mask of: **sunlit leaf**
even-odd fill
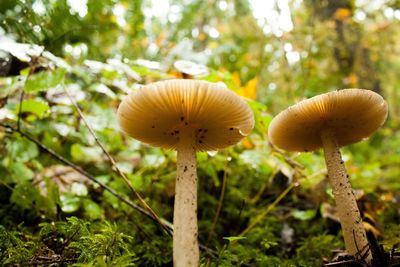
[[[102,216],[102,208],[95,202],[91,200],[87,199],[85,199],[84,203],[83,201],[83,206],[85,210],[85,214],[92,220],[100,219]]]
[[[6,144],[6,148],[12,160],[15,161],[26,162],[38,156],[39,155],[39,151],[36,144],[35,144],[24,138],[20,137],[11,141]]]
[[[15,183],[19,183],[23,181],[27,181],[32,179],[34,176],[34,172],[29,168],[24,164],[26,163],[18,162],[12,162],[8,167],[9,170],[11,174],[11,182]]]
[[[28,100],[24,100],[21,105],[21,112],[27,112],[35,114],[38,118],[43,118],[46,114],[49,109],[49,107],[48,103],[41,100],[33,99],[26,99]],[[18,110],[19,110],[18,106],[17,109]]]
[[[57,85],[62,81],[65,75],[66,71],[61,68],[59,68],[53,71],[42,71],[35,74],[29,76],[25,84],[25,90],[28,92],[36,92],[43,91],[56,86]]]
[[[71,192],[78,196],[86,196],[88,194],[88,190],[86,186],[84,184],[80,183],[73,182],[71,186]]]
[[[34,44],[18,43],[16,42],[10,38],[4,36],[2,39],[0,43],[0,50],[2,50],[6,51],[11,54],[15,57],[24,62],[30,62],[32,57],[37,57],[43,52],[44,48],[43,46],[33,45]]]
[[[295,218],[303,221],[313,219],[316,215],[316,210],[292,210],[291,215]]]
[[[115,99],[116,97],[116,95],[110,88],[103,84],[93,84],[95,85],[91,86],[91,89],[97,92],[105,95],[112,99]]]
[[[74,195],[70,194],[65,194],[60,196],[61,204],[61,208],[63,212],[70,213],[75,212],[80,206],[80,202],[81,204],[80,198]]]
[[[99,161],[98,160],[101,158],[102,152],[101,148],[97,147],[89,147],[83,146],[79,144],[73,144],[71,147],[70,153],[74,161],[86,163]]]
[[[258,80],[257,82],[257,77],[256,77],[247,82],[247,84],[241,88],[241,89],[239,92],[240,95],[244,97],[252,99],[256,99],[257,93],[257,86]]]
[[[49,89],[46,93],[46,99],[51,103],[61,104],[66,105],[72,105],[70,98],[70,97],[77,103],[85,99],[86,95],[86,93],[82,91],[82,90],[78,84],[67,84],[66,87],[67,92],[63,89],[65,88],[57,87]]]

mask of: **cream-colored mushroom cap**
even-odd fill
[[[271,122],[268,131],[269,138],[272,144],[280,148],[290,151],[312,151],[322,147],[322,143],[320,134],[323,129],[330,129],[336,137],[339,147],[357,142],[368,137],[378,129],[385,121],[387,117],[388,109],[386,101],[378,94],[370,90],[360,89],[344,89],[338,91],[322,94],[300,102],[288,108],[277,115]]]
[[[147,85],[134,92],[130,93],[121,103],[117,113],[119,124],[122,130],[134,138],[157,147],[176,148],[181,130],[193,129],[196,138],[195,147],[196,151],[208,151],[221,149],[234,144],[250,133],[254,125],[254,118],[251,109],[243,99],[228,89],[217,84],[204,81],[192,80],[181,80],[177,79],[158,82]]]

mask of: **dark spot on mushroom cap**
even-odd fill
[[[342,160],[341,159],[340,164],[343,164],[345,162]]]
[[[184,119],[183,115],[180,119],[181,119],[182,122]]]
[[[199,130],[198,128],[198,132],[202,132],[202,131],[201,127]]]
[[[152,126],[153,130],[155,127],[153,124]]]
[[[179,134],[179,130],[175,130],[174,133]]]
[[[228,129],[232,131],[234,128],[232,127]]]
[[[209,131],[206,129],[204,129],[205,134],[207,132]]]
[[[199,143],[203,143],[202,139],[201,141],[200,139]]]
[[[188,122],[185,122],[185,126],[189,125],[188,124]]]

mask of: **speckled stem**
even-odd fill
[[[329,129],[322,131],[321,136],[329,178],[329,182],[332,188],[335,198],[338,215],[340,221],[345,243],[346,249],[349,254],[359,257],[365,253],[369,245],[365,231],[357,204],[356,199],[349,181],[336,138],[332,132]],[[371,255],[369,251],[367,259],[371,260]]]
[[[184,127],[180,132],[179,136],[180,140],[177,149],[177,173],[175,191],[175,200],[173,224],[174,224],[173,245],[173,262],[175,267],[184,267],[199,266],[199,252],[198,237],[197,214],[197,183],[196,160],[196,152],[194,147],[195,143],[195,131],[190,127]]]

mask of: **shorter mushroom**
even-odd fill
[[[358,89],[345,89],[324,94],[300,102],[279,113],[271,122],[268,132],[270,142],[277,147],[290,151],[313,151],[322,147],[324,150],[329,180],[334,195],[343,233],[346,249],[349,254],[356,256],[361,251],[369,251],[369,245],[355,197],[342,160],[339,148],[365,139],[374,133],[386,121],[388,109],[386,101],[378,94],[370,90]],[[370,251],[367,259],[371,260]]]
[[[199,76],[205,76],[209,74],[209,72],[206,66],[190,61],[186,60],[178,60],[174,62],[174,68],[179,71],[182,75],[184,79],[192,79]]]
[[[198,228],[197,223],[197,188],[196,151],[214,151],[235,144],[250,133],[254,125],[253,113],[245,101],[227,88],[209,82],[194,80],[168,80],[147,85],[127,96],[120,105],[118,109],[118,120],[122,130],[134,138],[153,146],[173,149],[177,149],[177,172],[175,192],[173,247],[173,257],[174,267],[199,266]]]

